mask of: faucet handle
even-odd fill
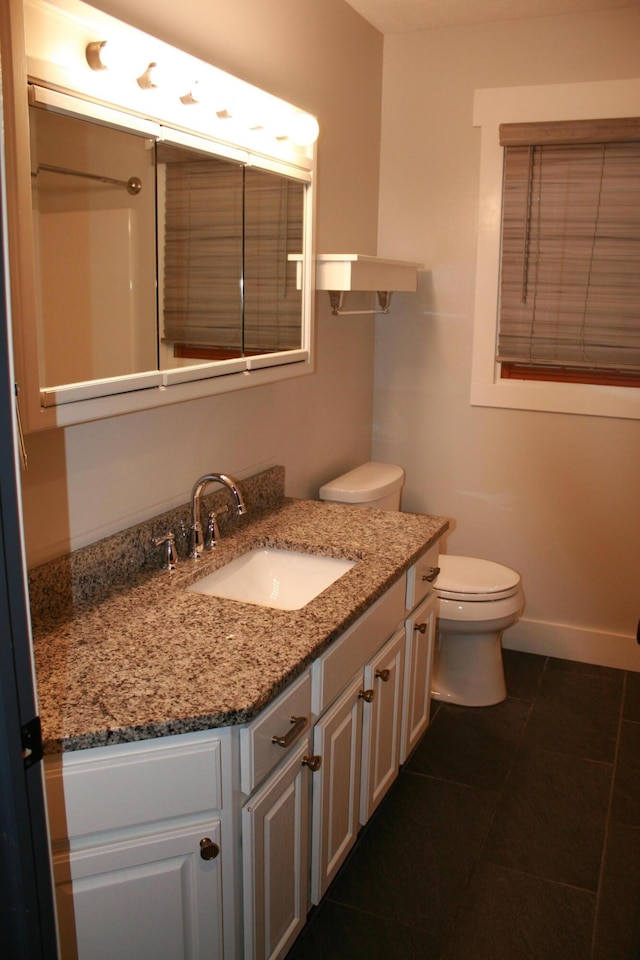
[[[165,546],[164,555],[164,560],[161,566],[162,569],[173,570],[177,567],[178,559],[175,543],[175,536],[173,532],[169,532],[164,535],[153,539],[154,546]]]
[[[229,513],[229,507],[226,505],[215,511],[211,511],[208,516],[207,529],[207,533],[204,545],[206,549],[214,549],[220,537],[220,532],[218,522],[218,517]]]

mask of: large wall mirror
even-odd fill
[[[103,77],[94,77],[85,60],[73,73],[49,61],[49,37],[60,29],[60,12],[75,7],[70,30],[89,7],[75,0],[29,0],[25,35],[28,70],[25,80],[24,143],[29,158],[32,298],[31,334],[21,340],[32,348],[24,364],[32,387],[37,373],[37,399],[30,402],[27,429],[69,424],[244,387],[312,371],[311,330],[314,148],[297,148],[286,136],[270,137],[255,120],[246,135],[219,109],[208,123],[199,107],[184,107],[185,96],[161,109],[154,92],[148,102],[139,82],[130,92],[112,94]],[[111,22],[101,14],[95,28],[84,26],[82,36],[101,35]],[[18,214],[24,228],[24,203]]]
[[[42,386],[47,388],[150,371],[298,349],[302,346],[302,295],[296,284],[296,265],[290,256],[303,253],[304,185],[294,179],[207,153],[31,106],[30,119],[36,276],[39,284],[38,296]]]

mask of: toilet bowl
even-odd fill
[[[523,611],[525,602],[520,575],[506,566],[487,560],[460,556],[440,555],[440,572],[435,585],[438,601],[437,642],[431,695],[437,699],[466,706],[490,706],[506,698],[501,642],[503,631],[517,621]],[[319,492],[320,499],[354,506],[393,510],[399,510],[404,476],[404,468],[392,464],[368,462],[323,485]]]
[[[523,611],[525,602],[520,575],[510,568],[488,560],[452,555],[440,555],[440,573],[435,585],[438,598],[437,641],[431,694],[436,699],[467,706],[488,706],[501,702],[506,696],[501,641],[503,632],[518,620]]]

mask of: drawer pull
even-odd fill
[[[220,849],[218,845],[208,837],[206,837],[200,840],[200,855],[203,860],[209,861],[214,859],[220,854]]]
[[[374,689],[366,689],[368,690],[363,690],[358,693],[358,697],[364,700],[365,702],[370,703],[374,698]]]
[[[383,682],[388,682],[390,675],[390,669],[386,668],[380,670],[376,670],[375,677],[379,679]]]
[[[419,631],[422,635],[426,633],[427,626],[426,622],[422,622],[424,623],[416,624],[414,627],[414,631]]]
[[[301,762],[303,766],[307,766],[311,772],[316,772],[320,769],[322,761],[322,757],[320,755],[304,756]]]
[[[426,568],[430,571],[427,573],[423,573],[421,578],[423,582],[434,582],[438,576],[440,572],[441,567],[435,566],[437,567]]]
[[[292,725],[289,731],[283,736],[272,736],[272,743],[285,748],[289,747],[304,730],[308,723],[308,717],[297,717],[293,716],[289,719]]]

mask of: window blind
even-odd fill
[[[167,162],[166,167],[164,266],[164,338],[169,341],[196,346],[213,346],[240,349],[242,322],[242,263],[243,169],[228,162],[208,159],[186,162]]]
[[[626,118],[622,120],[503,125],[500,129],[500,142],[505,146],[499,330],[497,358],[501,362],[541,366],[640,372],[640,119]]]
[[[300,348],[302,297],[296,286],[296,265],[288,260],[288,253],[301,253],[303,241],[303,184],[262,170],[208,160],[166,162],[165,242],[164,247],[164,340],[194,348],[212,347],[231,350],[240,355]]]
[[[302,302],[301,291],[296,288],[296,264],[288,260],[288,254],[303,253],[303,184],[254,168],[245,169],[244,278],[244,348],[250,352],[271,352],[299,348],[301,344],[301,318]]]

